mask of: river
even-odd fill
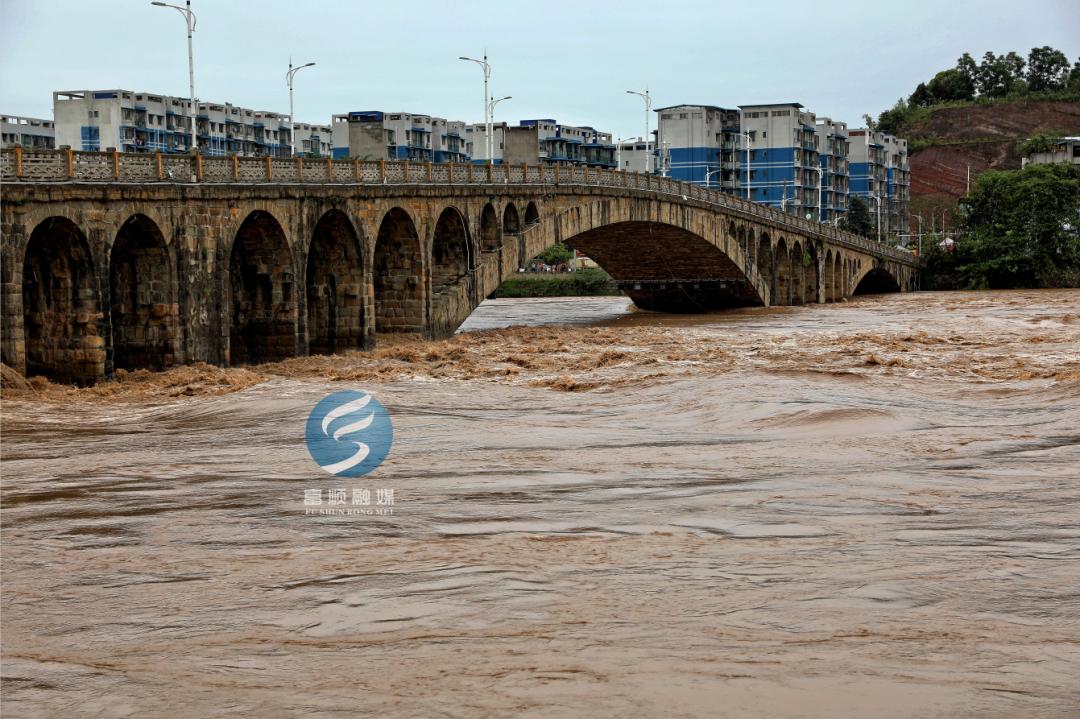
[[[624,298],[499,300],[483,304],[458,335],[443,342],[388,338],[374,351],[228,370],[201,365],[159,373],[135,372],[94,388],[73,389],[35,381],[31,390],[4,390],[2,441],[3,707],[5,716],[756,717],[1076,717],[1080,681],[1080,290],[890,295],[833,305],[743,310],[704,316],[670,316],[631,311]],[[338,389],[366,389],[390,409],[396,437],[388,459],[367,477],[340,480],[320,471],[305,450],[304,423],[316,401]],[[305,502],[305,490],[370,490],[371,502],[356,514],[321,513]]]

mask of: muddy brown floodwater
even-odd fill
[[[35,380],[29,388],[4,390],[2,451],[3,709],[5,717],[286,716],[487,717],[1076,717],[1080,685],[1080,291],[888,295],[828,306],[747,310],[692,318],[630,312],[621,298],[503,301],[484,304],[461,333],[446,341],[386,340],[377,351],[228,370],[204,366],[122,375],[118,381],[78,391]],[[310,460],[303,439],[305,417],[324,394],[349,387],[371,391],[392,411],[396,440],[385,464],[361,479],[333,479]],[[304,505],[304,491],[339,489],[394,492],[393,514],[319,515]]]

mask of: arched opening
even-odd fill
[[[170,256],[162,233],[156,224],[146,216],[138,214],[128,219],[118,233],[110,253],[110,306],[113,348],[113,366],[118,369],[147,368],[161,370],[176,363],[179,337],[179,308],[172,279]]]
[[[773,289],[774,284],[773,261],[771,239],[767,233],[762,233],[759,239],[756,260],[759,274],[764,281]]]
[[[498,251],[501,245],[500,229],[499,224],[495,210],[491,203],[487,203],[484,207],[481,213],[480,222],[480,243],[482,252],[494,252]]]
[[[373,263],[373,280],[375,296],[376,322],[376,332],[422,332],[424,323],[422,269],[422,259],[419,237],[414,224],[407,212],[395,207],[386,213],[381,222],[376,241]]]
[[[737,262],[727,251],[697,234],[677,226],[653,222],[627,221],[609,224],[566,238],[567,248],[579,250],[594,261],[614,279],[620,289],[642,309],[675,312],[697,312],[764,304],[756,289]]]
[[[29,239],[23,264],[22,292],[27,376],[42,375],[58,382],[90,385],[105,374],[105,345],[99,322],[102,316],[93,259],[86,237],[75,224],[63,217],[50,217],[35,227]]]
[[[837,302],[845,299],[845,287],[843,267],[841,258],[838,252],[834,260],[834,274],[833,278],[834,284],[834,297]]]
[[[803,259],[804,275],[804,303],[808,304],[813,303],[818,303],[820,295],[819,291],[821,280],[819,273],[819,269],[817,249],[813,242],[808,242],[804,251]]]
[[[791,258],[784,238],[780,238],[776,248],[775,259],[775,271],[774,304],[784,306],[791,304],[792,271]]]
[[[432,249],[432,267],[431,271],[433,292],[437,293],[445,288],[455,284],[468,273],[470,268],[468,235],[463,217],[456,208],[448,207],[440,215],[435,228]]]
[[[278,361],[295,355],[298,312],[292,255],[284,231],[273,216],[263,211],[254,211],[242,223],[234,240],[230,257],[230,285],[229,306],[230,328],[229,360],[232,365],[251,363]]]
[[[534,202],[530,201],[526,207],[525,216],[525,226],[528,227],[539,223],[539,214],[537,206]]]
[[[503,234],[518,234],[521,230],[519,214],[517,208],[512,202],[508,202],[503,213]]]
[[[347,216],[339,210],[331,210],[323,215],[315,226],[308,255],[306,275],[308,354],[333,354],[339,351],[361,347],[363,343],[364,309],[364,277],[361,244],[352,224]]]
[[[833,263],[833,255],[831,250],[827,250],[824,266],[823,284],[824,286],[824,299],[827,304],[835,301],[835,287]]]
[[[899,284],[893,275],[883,268],[878,267],[869,270],[854,289],[853,295],[870,294],[881,294],[886,293],[899,292],[900,288]]]
[[[795,305],[801,305],[805,303],[806,275],[804,261],[805,256],[803,247],[800,242],[796,241],[792,248],[790,260],[791,268],[791,287],[790,304]]]

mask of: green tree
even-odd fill
[[[978,71],[977,65],[975,59],[968,53],[966,52],[958,59],[956,69],[959,74],[972,90],[969,99],[974,96],[976,86]]]
[[[873,129],[892,135],[900,135],[905,127],[910,113],[907,103],[901,97],[892,108],[881,113]]]
[[[977,91],[980,96],[989,98],[1004,97],[1009,91],[1013,81],[1010,65],[1006,60],[1005,56],[996,56],[992,51],[987,51],[978,67],[976,78]]]
[[[973,78],[958,69],[949,69],[936,74],[927,86],[927,90],[933,98],[934,102],[938,102],[962,100],[970,100],[974,98],[975,92],[975,86]]]
[[[1045,287],[1080,286],[1080,166],[1061,163],[1051,165],[1031,165],[1019,171],[990,171],[980,174],[970,194],[960,201],[966,215],[965,236],[957,245],[956,271],[960,285],[975,288]]]
[[[934,97],[925,83],[920,82],[908,100],[908,104],[913,107],[927,107],[934,104]]]
[[[1080,59],[1074,65],[1069,75],[1067,82],[1067,89],[1070,91],[1080,93]]]
[[[1070,65],[1064,53],[1048,46],[1031,49],[1028,58],[1027,85],[1029,90],[1036,92],[1057,91],[1065,88],[1070,76]]]
[[[563,243],[559,242],[540,253],[535,259],[549,265],[556,265],[563,262],[569,262],[573,256],[572,251],[567,248]]]
[[[867,237],[871,237],[873,228],[868,205],[862,198],[852,195],[850,198],[848,211],[840,223],[841,228],[854,233]]]

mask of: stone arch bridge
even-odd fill
[[[707,189],[663,178],[585,168],[449,165],[317,160],[284,160],[4,150],[0,166],[4,185],[1,206],[2,361],[28,375],[41,374],[62,382],[91,383],[119,369],[160,368],[197,361],[228,365],[371,347],[380,333],[405,332],[447,336],[507,277],[544,249],[561,240],[594,258],[641,308],[685,312],[741,306],[835,302],[858,292],[909,291],[914,285],[914,259],[907,253]]]

